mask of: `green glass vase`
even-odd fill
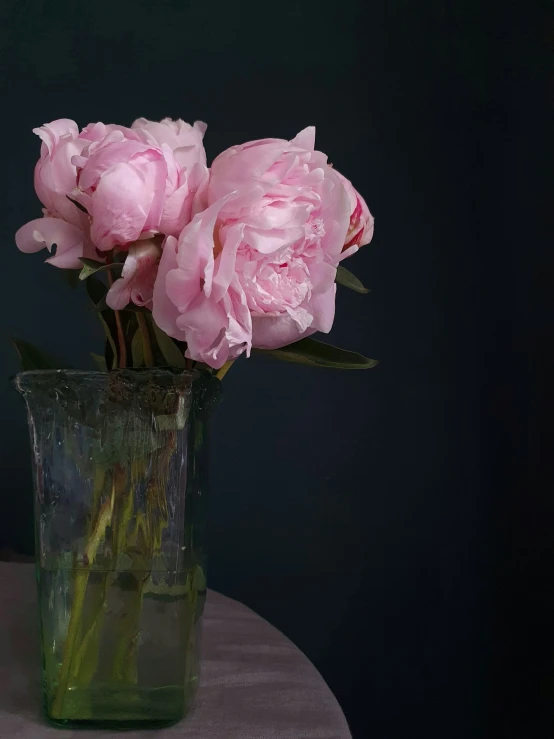
[[[43,696],[46,715],[55,724],[125,728],[166,725],[181,720],[190,709],[199,679],[199,637],[206,590],[203,526],[207,468],[206,425],[218,381],[199,372],[152,369],[109,372],[37,371],[20,373],[15,381],[27,404],[34,475],[37,578],[42,642]]]

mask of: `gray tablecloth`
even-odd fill
[[[350,739],[351,735],[339,705],[322,678],[306,657],[280,632],[244,605],[210,590],[206,603],[202,655],[202,678],[194,709],[184,721],[166,729],[125,732],[117,735],[123,739],[137,739],[144,737],[207,739]],[[45,724],[40,714],[40,667],[34,574],[32,565],[0,562],[0,739],[41,739],[46,736],[61,739],[105,739],[116,736],[113,731],[60,730]]]

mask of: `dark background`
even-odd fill
[[[307,124],[317,125],[317,144],[365,196],[376,218],[376,238],[347,264],[373,291],[366,297],[341,289],[332,342],[382,360],[369,372],[338,372],[258,360],[237,363],[225,380],[225,398],[214,417],[210,586],[249,604],[293,639],[318,667],[342,705],[356,739],[550,737],[554,723],[554,493],[551,457],[554,439],[554,266],[541,217],[541,189],[550,170],[547,44],[554,34],[532,2],[362,0],[282,2],[149,2],[4,0],[0,8],[2,328],[0,549],[32,555],[32,493],[24,406],[7,380],[18,368],[9,341],[10,332],[44,346],[76,366],[89,366],[88,352],[101,346],[101,332],[81,293],[73,293],[56,270],[16,250],[12,235],[22,223],[41,215],[31,179],[40,144],[30,129],[58,117],[130,124],[135,117],[201,119],[209,124],[205,142],[209,159],[231,144],[268,136],[291,138]]]

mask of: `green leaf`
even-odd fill
[[[113,262],[108,264],[95,260],[87,258],[80,258],[80,260],[84,265],[79,275],[79,280],[83,281],[87,279],[92,275],[100,271],[117,270],[121,270],[124,265],[120,262]]]
[[[91,356],[96,365],[98,370],[102,372],[107,372],[107,366],[105,357],[101,355],[95,353],[91,353]]]
[[[337,268],[336,278],[336,282],[359,293],[365,294],[371,291],[363,285],[358,278],[345,268],[339,265]]]
[[[12,342],[19,356],[21,363],[22,371],[37,370],[62,369],[68,367],[40,349],[25,341],[12,337]]]
[[[305,338],[282,348],[273,350],[254,350],[281,360],[303,364],[341,369],[366,369],[371,368],[378,364],[378,360],[370,359],[358,353],[338,348],[310,338]]]
[[[172,339],[156,325],[152,318],[152,324],[158,346],[168,366],[182,368],[186,368],[185,358],[182,352]]]
[[[86,282],[86,286],[87,292],[94,305],[97,310],[105,310],[106,308],[105,300],[108,290],[107,286],[99,279],[95,277],[90,277]]]
[[[140,329],[137,329],[133,337],[131,345],[132,359],[133,367],[136,368],[140,367],[144,365],[144,353],[142,333],[141,333]]]
[[[105,311],[109,309],[106,303],[106,296],[109,288],[99,279],[97,277],[91,276],[86,281],[86,286],[87,292],[94,305],[95,311]]]

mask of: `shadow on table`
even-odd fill
[[[29,565],[10,564],[6,565],[0,561],[0,568],[7,566],[11,569],[0,604],[0,626],[2,633],[0,641],[0,712],[34,719],[42,723],[41,706],[41,676],[39,627],[34,578],[29,577]],[[20,567],[25,571],[18,572]]]

